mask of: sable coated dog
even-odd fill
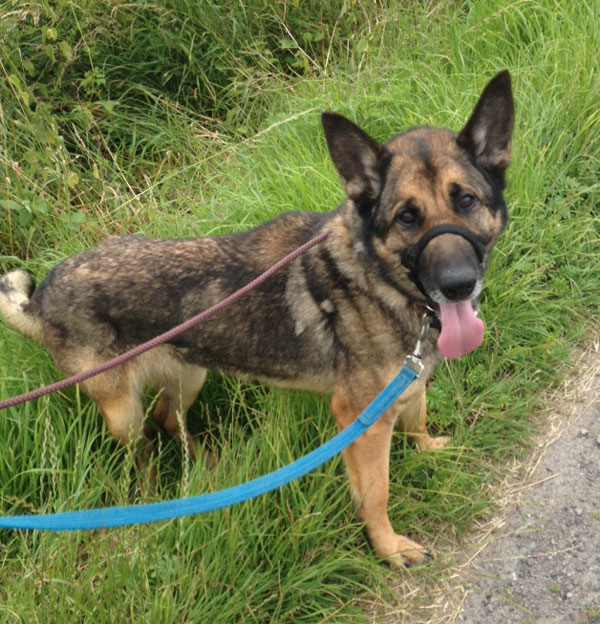
[[[276,386],[302,389],[332,396],[331,408],[340,429],[346,427],[390,381],[414,347],[428,306],[436,311],[442,328],[430,331],[423,349],[424,373],[375,425],[343,452],[351,488],[376,553],[396,565],[417,563],[427,555],[422,546],[394,532],[387,514],[390,442],[397,419],[421,450],[441,448],[450,438],[431,438],[426,431],[425,384],[442,355],[454,358],[474,349],[482,340],[483,325],[474,312],[489,254],[508,220],[503,196],[504,172],[509,163],[513,110],[510,76],[505,70],[489,81],[465,127],[458,133],[425,126],[409,130],[380,145],[350,121],[337,114],[323,113],[322,121],[331,157],[340,175],[347,197],[336,210],[324,214],[305,212],[285,214],[241,234],[193,239],[148,239],[137,236],[113,236],[57,265],[35,291],[29,273],[16,269],[0,280],[0,311],[11,326],[47,346],[60,370],[68,375],[89,369],[164,331],[223,299],[320,231],[329,230],[329,237],[237,304],[172,341],[81,385],[97,404],[111,433],[124,445],[144,438],[144,410],[139,396],[144,385],[162,391],[152,417],[169,435],[190,435],[179,431],[177,412],[185,414],[203,385],[207,369],[259,379]],[[422,249],[410,271],[403,262],[407,251],[441,223],[460,227],[463,233],[438,233]]]

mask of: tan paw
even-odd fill
[[[401,568],[407,568],[416,565],[422,564],[426,561],[431,558],[431,554],[421,545],[400,535],[394,534],[393,538],[386,541],[385,546],[376,547],[377,555],[385,559],[392,567]]]
[[[449,436],[441,436],[433,438],[429,436],[425,437],[419,438],[416,441],[417,448],[421,451],[428,450],[435,450],[440,449],[447,445],[453,438]]]

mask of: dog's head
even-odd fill
[[[502,194],[505,170],[509,164],[514,111],[509,72],[503,70],[488,83],[465,126],[458,134],[447,130],[427,127],[414,128],[380,145],[349,120],[335,113],[324,113],[322,119],[331,157],[340,175],[351,206],[357,215],[363,244],[385,278],[413,300],[420,301],[438,309],[442,325],[439,348],[446,357],[457,357],[473,349],[481,342],[483,326],[474,313],[475,302],[482,288],[484,270],[492,248],[506,224],[507,214]]]

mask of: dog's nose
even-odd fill
[[[439,287],[442,294],[450,301],[463,301],[469,298],[473,292],[477,282],[477,278],[470,266],[458,266],[450,268],[443,271],[439,278]]]

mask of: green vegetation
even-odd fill
[[[413,124],[462,126],[487,79],[506,66],[513,74],[517,116],[508,192],[511,221],[495,252],[482,303],[487,340],[472,356],[440,367],[429,396],[431,430],[453,436],[456,444],[437,453],[418,453],[399,433],[392,456],[392,520],[398,529],[432,545],[440,533],[462,535],[489,510],[488,485],[502,471],[502,460],[525,452],[542,391],[558,382],[572,345],[585,339],[598,316],[600,281],[598,256],[600,188],[599,1],[520,0],[492,2],[243,1],[43,0],[31,3],[5,0],[0,7],[0,256],[3,270],[24,265],[40,278],[61,259],[113,232],[138,232],[154,236],[186,236],[242,230],[287,210],[330,210],[343,197],[319,127],[319,111],[336,110],[352,118],[380,141]],[[3,533],[0,545],[0,622],[279,622],[362,621],[358,599],[373,594],[387,601],[386,581],[398,574],[375,560],[355,519],[340,459],[277,492],[231,509],[155,525],[79,534]],[[192,427],[216,444],[221,458],[215,471],[187,460],[179,444],[162,441],[156,495],[137,490],[131,454],[115,446],[89,401],[74,389],[3,413],[0,418],[0,500],[3,513],[56,511],[173,498],[229,486],[274,469],[330,438],[335,429],[324,398],[272,390],[212,376],[191,413]],[[46,351],[2,325],[0,329],[0,397],[10,396],[51,381],[58,376]],[[445,564],[435,561],[411,574],[433,579]]]

